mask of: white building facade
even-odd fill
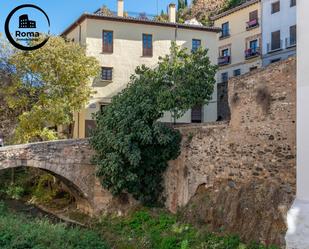
[[[93,115],[99,111],[111,102],[112,97],[125,88],[130,80],[130,76],[134,73],[137,66],[145,65],[149,67],[155,67],[158,62],[158,58],[170,53],[171,42],[174,42],[181,47],[191,51],[201,47],[208,49],[208,55],[213,65],[217,63],[217,37],[220,30],[219,28],[188,24],[182,24],[176,23],[176,7],[174,3],[169,6],[169,22],[163,22],[139,17],[137,18],[126,16],[124,10],[124,0],[117,0],[118,4],[118,9],[117,13],[108,15],[100,9],[92,14],[84,14],[65,30],[62,35],[68,39],[78,43],[82,46],[86,47],[86,55],[95,57],[101,65],[101,75],[93,80],[91,84],[94,94],[85,108],[79,112],[74,114],[74,138],[81,138],[88,137],[91,131],[95,126],[95,121]],[[194,107],[186,112],[181,118],[175,120],[168,111],[160,121],[167,123],[194,123],[211,122],[217,120],[217,94],[215,85],[215,91],[212,99],[207,105]]]
[[[262,0],[262,27],[263,61],[263,66],[266,66],[270,64],[278,61],[283,60],[296,55],[296,0]]]

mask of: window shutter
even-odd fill
[[[280,49],[281,47],[280,31],[281,30],[274,32],[273,31],[271,35],[272,39],[271,46],[271,50]]]
[[[249,20],[251,21],[259,19],[258,18],[258,10],[256,10],[254,11],[249,13]]]

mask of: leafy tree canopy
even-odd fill
[[[9,86],[1,84],[0,87],[5,96],[5,101],[9,109],[20,110],[17,126],[15,132],[15,143],[24,143],[39,140],[48,140],[56,138],[56,133],[47,128],[59,125],[71,124],[72,120],[72,113],[81,109],[85,105],[89,98],[91,93],[91,89],[89,83],[90,78],[98,75],[99,69],[98,63],[95,58],[87,57],[85,53],[85,49],[77,44],[65,41],[62,37],[51,37],[46,45],[39,49],[28,52],[17,50],[13,50],[7,58],[4,64],[10,69],[10,75],[11,81]],[[6,54],[3,48],[0,54]]]
[[[187,8],[188,6],[188,4],[187,0],[178,0],[178,10]]]
[[[116,195],[124,191],[130,193],[137,199],[148,205],[156,203],[162,191],[162,175],[166,168],[169,160],[176,159],[180,152],[181,135],[179,131],[157,121],[163,116],[165,111],[172,111],[176,119],[180,117],[190,108],[195,105],[207,103],[211,98],[214,89],[215,81],[216,66],[212,66],[207,54],[207,50],[200,49],[196,52],[189,53],[173,44],[171,48],[171,54],[160,59],[156,68],[152,69],[145,66],[137,67],[135,75],[131,76],[129,86],[112,99],[112,103],[96,116],[97,126],[91,139],[91,144],[97,152],[93,159],[97,167],[97,175],[101,177],[103,186]]]

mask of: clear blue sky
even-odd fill
[[[112,10],[116,10],[116,0],[31,0],[1,0],[0,7],[0,32],[4,34],[4,23],[7,16],[12,9],[19,5],[24,4],[34,4],[42,8],[46,12],[50,19],[51,23],[51,34],[59,34],[74,21],[84,12],[92,12],[96,10],[100,7],[104,5],[108,6]],[[160,14],[162,8],[165,12],[168,4],[172,2],[177,3],[178,1],[176,0],[124,0],[125,8],[126,11],[141,12],[145,12],[149,14],[157,14],[157,1],[158,1],[158,9]]]

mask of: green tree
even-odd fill
[[[178,10],[187,8],[188,6],[188,4],[187,0],[178,0]]]
[[[175,118],[179,118],[190,108],[198,104],[205,104],[210,100],[214,89],[215,81],[216,66],[211,65],[206,50],[200,49],[196,52],[191,54],[173,44],[171,48],[171,53],[160,59],[156,68],[152,69],[145,66],[137,67],[135,75],[131,75],[129,86],[113,98],[111,104],[96,116],[97,126],[90,141],[96,152],[93,161],[97,166],[97,174],[101,179],[102,185],[116,195],[126,191],[145,204],[150,205],[158,202],[162,189],[162,174],[166,170],[168,161],[177,158],[180,152],[181,136],[179,131],[157,121],[163,116],[165,111],[172,111]]]
[[[162,11],[161,9],[161,14],[156,16],[155,17],[154,19],[155,21],[168,22],[169,20],[168,14],[164,13],[163,9]]]
[[[90,79],[98,75],[99,69],[98,63],[95,58],[87,57],[85,53],[85,49],[77,44],[65,41],[62,37],[51,37],[46,45],[39,49],[28,52],[16,50],[7,57],[7,64],[13,69],[11,73],[11,81],[10,85],[2,89],[5,96],[5,101],[8,107],[13,110],[20,110],[20,113],[15,131],[15,143],[22,143],[40,140],[50,140],[56,138],[56,133],[48,128],[60,125],[69,125],[72,121],[72,116],[73,112],[80,110],[87,102],[91,94],[91,89],[89,83]]]

